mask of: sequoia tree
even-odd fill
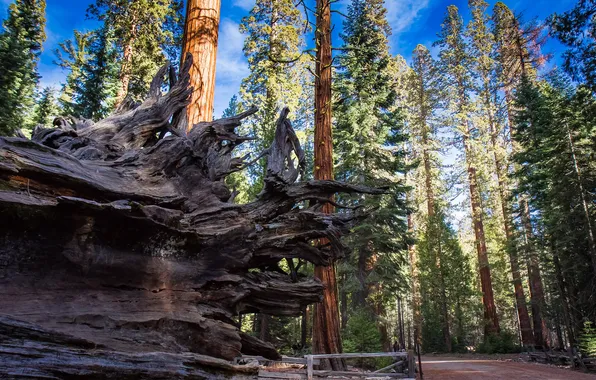
[[[316,52],[315,75],[315,121],[314,154],[315,163],[314,170],[314,178],[318,180],[332,180],[334,176],[333,167],[332,106],[332,77],[331,16],[331,0],[316,0],[316,25],[315,36]],[[335,264],[331,263],[327,265],[316,265],[314,275],[322,282],[324,289],[323,300],[315,306],[314,313],[312,344],[314,353],[341,353],[342,349]],[[330,360],[331,367],[335,370],[345,370],[345,363],[341,360]],[[329,214],[333,214],[334,206],[328,202],[323,205],[322,212]],[[318,242],[320,246],[326,246],[330,242],[324,239]]]
[[[192,100],[186,110],[187,124],[188,131],[197,123],[203,121],[209,121],[213,119],[213,108],[215,88],[216,64],[216,58],[218,43],[221,0],[188,0],[186,7],[186,18],[183,39],[182,58],[189,53],[193,56],[194,65],[191,69],[191,84],[193,88]]]

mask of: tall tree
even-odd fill
[[[37,67],[43,44],[46,38],[45,31],[45,12],[46,4],[45,0],[16,0],[8,7],[8,16],[3,25],[3,29],[0,34],[0,110],[0,134],[9,135],[18,129],[25,127],[25,120],[27,112],[34,104],[35,89],[39,79]]]
[[[499,77],[505,96],[506,109],[510,126],[514,125],[513,117],[517,110],[513,105],[512,90],[516,85],[520,84],[523,78],[534,80],[537,69],[547,58],[539,52],[542,44],[542,27],[530,24],[524,27],[518,19],[504,3],[497,3],[493,11],[494,35],[497,48],[497,57]],[[545,298],[539,258],[536,246],[531,212],[527,195],[519,192],[519,213],[521,217],[522,233],[528,271],[533,324],[533,338],[536,345],[543,347],[548,346],[549,335],[544,317],[545,311]],[[522,340],[527,344],[529,337],[527,330],[527,323],[522,321],[523,309],[520,314],[518,305],[518,311],[522,333]],[[500,178],[505,178],[507,171],[502,167],[503,163],[497,157],[495,160],[498,164],[497,170],[502,173]],[[511,135],[516,134],[516,128],[511,128]],[[511,149],[515,152],[518,148],[514,145]],[[521,297],[516,289],[516,297]],[[511,268],[514,272],[514,262]],[[510,212],[510,209],[504,211]]]
[[[81,116],[83,112],[81,108],[86,106],[77,102],[81,89],[81,85],[84,78],[83,73],[91,54],[90,48],[95,32],[87,32],[85,33],[75,30],[73,40],[69,40],[59,43],[59,47],[55,51],[56,59],[55,63],[63,69],[68,71],[66,78],[61,90],[59,98],[59,102],[62,108],[62,114],[66,115]]]
[[[499,320],[495,304],[484,225],[484,214],[478,180],[478,171],[476,158],[477,154],[474,150],[473,139],[478,134],[469,116],[471,111],[470,92],[473,85],[469,69],[471,63],[467,43],[464,37],[464,28],[463,21],[456,6],[449,6],[438,40],[435,45],[440,47],[440,65],[445,77],[445,86],[449,92],[450,103],[449,108],[453,118],[453,122],[463,143],[467,170],[472,219],[475,239],[483,298],[485,326],[485,335],[499,334],[500,330]]]
[[[193,57],[193,66],[190,72],[193,91],[191,102],[187,108],[187,129],[189,130],[197,123],[203,121],[211,121],[213,117],[213,108],[215,88],[216,66],[216,56],[218,44],[221,0],[188,0],[186,7],[186,18],[184,31],[182,55],[183,59],[190,53]]]
[[[444,223],[441,213],[436,212],[439,205],[439,195],[435,193],[437,186],[437,179],[438,164],[436,154],[439,143],[437,139],[435,122],[437,118],[436,113],[440,107],[441,91],[438,81],[439,77],[436,64],[427,48],[419,44],[412,53],[412,68],[409,83],[408,109],[410,116],[410,131],[414,147],[420,157],[421,165],[420,180],[426,208],[423,220],[423,233],[426,243],[424,247],[434,259],[433,265],[436,269],[433,273],[436,283],[434,288],[438,293],[439,316],[443,336],[444,350],[448,352],[452,350],[452,341],[450,331],[445,279],[445,269],[441,239],[443,234],[440,233]],[[417,246],[420,254],[421,246]],[[425,317],[426,322],[430,319]]]
[[[178,40],[176,35],[179,31],[178,25],[181,19],[182,4],[180,0],[98,0],[88,8],[88,15],[102,22],[117,48],[119,68],[119,86],[115,102],[116,107],[128,96],[136,100],[145,96],[153,75],[165,62],[168,57],[168,51]]]
[[[503,216],[503,226],[507,242],[507,249],[509,256],[522,344],[526,346],[534,346],[534,336],[527,307],[524,288],[522,283],[519,259],[520,252],[517,240],[509,190],[510,182],[508,177],[509,169],[508,148],[496,140],[499,132],[491,119],[490,138],[498,183],[501,208]],[[496,52],[494,69],[497,73],[498,87],[505,91],[505,102],[510,126],[512,121],[511,114],[512,88],[516,82],[515,69],[517,60],[510,56],[515,50],[516,33],[520,33],[512,13],[504,4],[499,2],[494,6],[492,18],[493,25],[492,36]],[[490,105],[493,89],[487,86],[491,83],[484,80],[484,103]],[[478,51],[482,51],[486,42],[478,38],[475,43],[478,47]],[[485,2],[482,9],[478,9],[479,17],[483,18],[486,7]],[[480,22],[486,24],[486,18]]]
[[[591,288],[596,270],[596,246],[594,242],[594,206],[593,193],[585,189],[596,187],[595,168],[593,164],[595,134],[594,128],[595,102],[590,89],[582,86],[575,92],[561,76],[556,76],[548,83],[535,83],[524,77],[516,95],[515,140],[520,146],[515,156],[517,164],[517,175],[520,185],[519,191],[528,194],[531,207],[538,211],[544,231],[540,244],[549,248],[554,260],[560,301],[566,311],[565,316],[570,341],[574,341],[574,331],[581,329],[582,318],[594,318],[596,311],[593,305]]]
[[[390,54],[388,39],[391,33],[383,0],[353,0],[349,6],[343,34],[344,45],[338,58],[339,68],[335,87],[336,91],[334,144],[337,160],[337,175],[344,180],[374,186],[385,186],[390,188],[390,195],[382,199],[362,197],[357,201],[378,208],[369,219],[356,228],[349,244],[353,253],[350,261],[354,267],[358,281],[358,291],[352,293],[352,302],[357,307],[366,308],[369,314],[376,317],[383,348],[389,351],[391,344],[383,318],[385,314],[385,300],[388,294],[394,295],[397,290],[395,286],[402,279],[398,270],[406,259],[406,222],[405,193],[403,178],[405,166],[401,150],[405,139],[403,131],[403,117],[396,107],[397,94],[393,85],[395,72],[393,58]]]
[[[334,176],[333,167],[332,105],[332,57],[331,34],[332,30],[331,17],[331,0],[316,0],[316,20],[315,39],[316,51],[315,74],[315,121],[314,154],[315,161],[314,178],[321,180],[332,180]],[[314,276],[322,282],[324,289],[322,302],[316,304],[314,309],[312,345],[314,353],[342,353],[342,344],[340,330],[336,273],[335,264],[327,266],[315,266]],[[330,366],[335,370],[346,370],[345,363],[341,360],[331,359]],[[323,205],[323,213],[334,213],[334,207],[328,202]],[[321,241],[318,243],[323,245],[328,242]]]

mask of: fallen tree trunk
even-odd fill
[[[275,140],[266,153],[268,164],[264,190],[252,204],[233,204],[234,192],[225,186],[225,176],[246,168],[248,158],[233,157],[234,148],[251,138],[235,134],[241,120],[257,111],[252,109],[236,117],[198,124],[187,133],[175,126],[189,101],[189,69],[193,59],[187,59],[178,79],[167,66],[156,75],[148,99],[140,105],[124,103],[115,114],[97,123],[57,119],[53,129],[36,128],[31,139],[0,137],[0,315],[0,375],[14,362],[34,376],[58,376],[64,373],[43,366],[60,358],[60,369],[81,377],[116,372],[119,364],[145,363],[156,351],[172,355],[168,365],[147,367],[142,373],[167,370],[191,363],[201,379],[201,358],[183,356],[193,354],[228,360],[244,353],[275,359],[280,357],[271,345],[241,333],[234,318],[241,313],[299,316],[306,305],[320,302],[323,288],[318,280],[285,273],[278,267],[279,260],[300,258],[324,266],[346,249],[339,240],[364,214],[357,212],[327,215],[321,212],[322,205],[338,192],[380,193],[380,191],[331,181],[296,182],[304,166],[304,154],[284,110],[278,120]],[[9,320],[39,333],[23,335],[6,327]],[[161,90],[168,70],[171,89],[166,95]],[[311,244],[322,237],[331,243],[321,247]],[[223,374],[234,369],[215,365]]]

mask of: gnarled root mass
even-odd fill
[[[320,212],[321,204],[339,192],[376,194],[380,191],[329,181],[296,182],[304,166],[304,153],[284,110],[279,118],[274,143],[264,154],[268,159],[264,190],[254,203],[234,204],[234,192],[225,186],[225,177],[248,166],[247,159],[232,156],[236,147],[251,138],[235,133],[242,119],[254,113],[254,108],[236,117],[198,124],[188,133],[183,132],[183,115],[190,93],[188,70],[192,60],[188,59],[178,78],[167,65],[156,75],[148,99],[139,106],[127,101],[112,115],[98,123],[58,118],[53,129],[36,128],[31,139],[0,137],[0,374],[11,376],[111,378],[214,378],[241,370],[224,362],[245,353],[279,357],[272,346],[242,333],[234,319],[238,314],[254,312],[286,316],[299,315],[305,306],[320,301],[322,286],[318,281],[282,272],[277,264],[282,260],[299,258],[318,265],[326,264],[344,251],[340,238],[363,216],[357,212],[328,215]],[[170,91],[163,95],[164,76],[170,71]],[[331,243],[319,248],[312,242],[323,237]]]

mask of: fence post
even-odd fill
[[[408,350],[408,377],[412,378],[416,378],[416,372],[415,368],[416,366],[415,355],[413,350]]]
[[[307,379],[309,380],[313,380],[313,359],[312,355],[306,355],[307,363]]]

